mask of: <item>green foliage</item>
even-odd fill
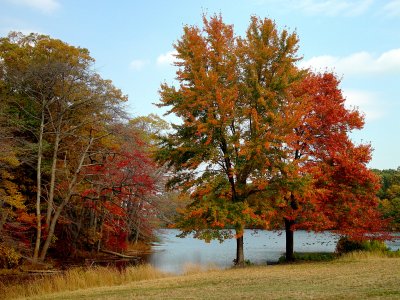
[[[334,253],[324,252],[303,252],[305,253],[294,252],[294,261],[310,261],[308,262],[317,261],[329,261],[333,260],[338,256]],[[279,258],[279,263],[285,263],[287,262],[285,254]]]
[[[389,227],[392,231],[396,231],[400,230],[400,167],[395,170],[394,169],[382,170],[374,170],[375,173],[380,176],[381,182],[381,188],[376,195],[380,198],[380,203],[379,208],[382,213],[384,218],[387,218],[390,222]]]
[[[338,240],[336,248],[336,253],[341,254],[347,253],[355,251],[359,251],[380,252],[388,252],[389,250],[388,248],[383,241],[377,240],[370,240],[360,241],[352,240],[345,236],[343,236]]]

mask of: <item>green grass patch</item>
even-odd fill
[[[329,252],[295,252],[294,255],[294,262],[316,262],[327,261],[331,261],[337,258],[337,254]],[[279,264],[286,263],[286,259],[285,255],[284,255],[279,258]]]

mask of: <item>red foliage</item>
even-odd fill
[[[128,234],[133,230],[132,226],[138,226],[135,224],[141,224],[141,233],[147,231],[151,226],[146,224],[151,218],[146,218],[152,210],[151,204],[147,200],[155,192],[155,184],[153,175],[155,172],[155,167],[145,147],[145,145],[134,132],[123,132],[127,134],[126,140],[121,143],[117,149],[112,149],[109,154],[104,154],[100,163],[89,165],[84,169],[83,174],[91,184],[80,193],[85,208],[94,211],[101,221],[101,230],[96,228],[96,231],[101,232],[101,239],[103,247],[117,251],[125,249]]]
[[[293,88],[293,94],[298,101],[295,110],[299,117],[298,122],[293,131],[287,138],[288,157],[278,190],[284,200],[275,205],[278,213],[275,217],[296,221],[292,229],[301,228],[317,230],[333,230],[356,239],[370,238],[373,233],[380,233],[384,230],[386,225],[377,209],[378,203],[376,193],[379,188],[379,179],[365,166],[371,159],[371,145],[363,145],[355,146],[348,135],[351,130],[363,128],[363,117],[355,110],[346,109],[344,105],[345,100],[338,86],[339,82],[333,74],[329,73],[322,74],[310,74],[302,81]]]

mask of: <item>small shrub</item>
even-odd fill
[[[342,237],[337,241],[336,251],[338,254],[342,254],[357,251],[381,252],[388,252],[389,250],[383,241],[377,240],[372,240],[360,241],[352,240],[347,237]]]
[[[368,251],[377,251],[386,252],[390,250],[383,241],[377,240],[367,240],[369,241],[364,241],[362,242],[363,250]]]
[[[248,259],[247,258],[244,262],[245,266],[252,266],[255,264],[253,263]]]
[[[309,262],[316,261],[330,261],[336,258],[336,254],[335,253],[323,252],[307,252],[302,253],[296,252],[294,254],[294,261],[311,261]],[[286,258],[284,255],[279,258],[279,263],[284,263],[286,262]]]
[[[328,261],[332,260],[336,257],[334,253],[322,252],[318,252],[314,253],[296,253],[294,254],[295,260],[304,261]]]
[[[3,244],[0,244],[0,268],[9,269],[14,268],[18,266],[21,260],[21,255],[16,251],[14,249]]]

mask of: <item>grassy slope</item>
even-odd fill
[[[368,298],[381,299],[400,299],[400,258],[387,258],[367,255],[367,257],[349,257],[331,262],[321,263],[310,263],[264,267],[254,267],[242,269],[232,269],[224,271],[213,271],[183,276],[141,281],[120,286],[96,288],[53,294],[39,299],[168,299],[188,299],[192,298],[211,299],[236,299],[240,298],[255,299],[364,299]]]

